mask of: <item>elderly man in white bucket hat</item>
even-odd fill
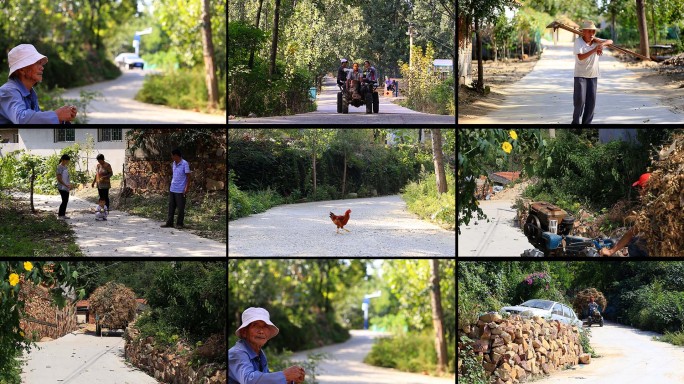
[[[63,106],[54,111],[41,111],[38,102],[37,94],[33,88],[37,83],[42,81],[44,66],[48,61],[47,57],[39,53],[32,44],[20,44],[8,52],[9,72],[8,81],[0,87],[0,124],[57,124],[70,122],[76,117],[77,111],[76,106]]]
[[[611,40],[605,40],[593,37],[598,29],[592,21],[584,21],[580,28],[582,35],[575,40],[573,52],[575,57],[573,105],[574,105],[572,124],[580,124],[580,116],[581,118],[581,124],[591,124],[593,118],[597,92],[597,81],[599,74],[599,58],[603,53],[603,47],[614,42]]]
[[[228,384],[283,384],[300,383],[304,381],[305,375],[304,368],[297,366],[292,366],[282,371],[270,373],[265,355],[262,349],[265,343],[279,333],[279,329],[271,322],[269,312],[263,308],[250,307],[242,313],[242,324],[234,333],[241,339],[228,352],[229,361]]]

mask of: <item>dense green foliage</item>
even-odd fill
[[[406,186],[402,195],[410,211],[415,213],[424,218],[428,218],[433,221],[450,229],[455,229],[456,213],[455,203],[456,199],[455,176],[451,173],[446,173],[448,189],[447,193],[438,194],[435,174],[423,174],[419,181],[410,183]]]
[[[134,99],[148,103],[165,105],[174,108],[196,110],[207,110],[206,96],[208,91],[204,80],[205,74],[203,68],[199,67],[191,69],[172,69],[167,72],[147,76],[142,88],[136,95]],[[221,81],[218,83],[220,96],[219,105],[220,109],[225,109],[225,82]]]
[[[618,201],[634,194],[630,186],[641,174],[646,172],[652,155],[662,143],[666,142],[674,131],[673,129],[655,130],[641,129],[637,131],[638,142],[613,141],[605,144],[596,144],[597,131],[591,130],[576,131],[572,130],[558,130],[557,139],[552,141],[548,148],[549,157],[553,159],[546,167],[540,167],[536,174],[540,177],[540,182],[531,186],[524,192],[525,196],[537,201],[549,201],[573,213],[581,206],[589,207],[597,210],[610,207]]]
[[[424,53],[422,47],[414,45],[411,59],[411,63],[402,63],[400,68],[403,80],[401,86],[402,92],[406,97],[404,105],[412,109],[426,113],[455,115],[455,103],[454,94],[455,88],[453,75],[448,77],[443,82],[441,74],[433,70],[433,64],[435,52],[432,43],[428,43]]]
[[[224,334],[226,321],[226,288],[225,284],[226,272],[225,263],[174,262],[157,265],[157,269],[152,277],[148,276],[147,281],[150,286],[145,295],[151,308],[150,312],[138,320],[137,324],[141,332],[141,337],[154,336],[157,343],[173,343],[182,337],[189,339],[192,343],[203,340],[216,333]]]
[[[336,73],[341,57],[360,64],[369,59],[377,70],[379,79],[389,76],[395,78],[400,74],[400,62],[407,62],[409,58],[409,38],[407,34],[409,23],[413,23],[414,45],[425,47],[429,41],[436,47],[435,58],[455,59],[455,12],[451,0],[422,0],[407,2],[396,0],[386,0],[370,2],[341,2],[332,0],[312,1],[280,2],[278,36],[276,55],[277,68],[273,76],[269,76],[267,69],[272,50],[275,7],[274,2],[254,0],[243,1],[231,0],[228,10],[230,46],[228,52],[228,104],[229,114],[246,115],[251,112],[264,116],[295,113],[315,108],[307,100],[308,87],[320,87],[323,76]],[[249,65],[249,56],[254,53],[253,65]],[[434,98],[441,101],[439,92]],[[453,84],[451,95],[453,100]]]

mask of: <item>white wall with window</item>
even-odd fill
[[[87,161],[87,167],[91,173],[95,171],[97,163],[96,156],[101,153],[105,156],[105,161],[111,164],[115,174],[120,174],[125,160],[125,150],[127,146],[125,139],[125,134],[128,129],[118,128],[20,128],[18,134],[19,144],[12,144],[13,149],[23,149],[30,150],[32,154],[47,156],[58,153],[64,148],[78,142],[84,147],[90,134],[94,140],[94,148]],[[86,155],[83,150],[80,157],[85,161]],[[3,153],[9,152],[9,148],[3,148]],[[85,166],[78,164],[77,168],[85,168]]]

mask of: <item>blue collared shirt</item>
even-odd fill
[[[228,384],[286,384],[285,376],[282,371],[273,373],[269,373],[267,359],[262,349],[258,356],[244,340],[239,340],[228,352],[229,361]]]
[[[186,160],[181,158],[179,165],[174,160],[172,163],[173,176],[170,188],[170,192],[177,193],[183,193],[186,185],[188,176],[186,175],[191,173],[189,164]]]
[[[8,82],[0,87],[0,124],[59,124],[59,120],[55,111],[51,111],[41,112],[38,102],[37,95],[33,88],[28,91],[19,79],[9,79]]]

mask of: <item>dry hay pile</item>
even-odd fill
[[[579,292],[575,297],[573,302],[573,306],[576,313],[579,316],[584,313],[588,312],[588,305],[590,297],[594,297],[595,302],[598,304],[601,310],[606,309],[607,301],[602,293],[594,288],[588,288]]]
[[[643,234],[646,240],[649,256],[684,256],[684,134],[676,134],[671,143],[665,145],[659,154],[659,160],[654,162],[653,170],[647,185],[647,194],[644,198],[644,203],[642,209],[636,213],[637,217],[635,226],[639,233]]]
[[[124,328],[129,322],[133,320],[136,312],[137,304],[134,292],[129,288],[122,284],[113,282],[109,282],[104,285],[96,289],[90,296],[90,307],[94,315],[98,315],[100,324],[105,327],[118,328]]]

